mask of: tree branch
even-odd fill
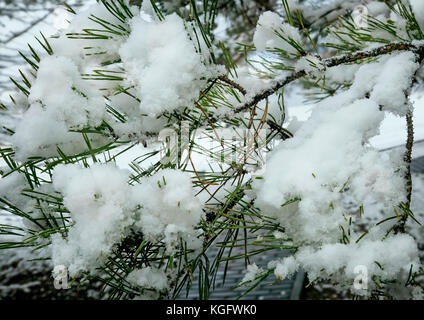
[[[327,59],[323,59],[322,61],[325,67],[329,68],[370,58],[376,57],[398,51],[411,51],[420,56],[424,56],[424,43],[418,46],[408,43],[392,43],[367,51],[362,51],[352,54],[347,54],[342,56],[338,56]],[[288,84],[308,75],[307,71],[301,70],[293,73],[286,77],[275,80],[271,83],[270,87],[250,97],[247,102],[231,111],[231,112],[221,116],[216,120],[222,120],[230,118],[233,115],[248,110],[259,102],[270,96]]]
[[[410,208],[412,195],[412,183],[411,170],[412,154],[412,150],[414,142],[414,135],[413,116],[413,112],[411,111],[410,110],[406,116],[407,128],[407,138],[406,149],[404,157],[404,161],[406,162],[407,166],[406,178],[407,200],[407,205],[408,209]]]
[[[406,192],[406,203],[401,203],[400,208],[404,211],[398,223],[395,225],[394,230],[395,234],[400,233],[405,233],[405,228],[408,218],[410,211],[411,202],[412,194],[412,179],[411,170],[412,154],[412,150],[414,143],[413,111],[409,111],[406,116],[407,130],[407,135],[406,150],[404,156],[404,161],[406,164],[405,182]]]

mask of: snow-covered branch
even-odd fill
[[[412,43],[392,43],[380,47],[369,50],[356,52],[357,53],[347,54],[326,59],[319,58],[322,62],[323,66],[330,68],[342,65],[344,64],[355,63],[366,59],[373,58],[399,51],[409,51],[414,53],[417,55],[417,59],[420,63],[424,58],[424,43],[410,44]],[[306,70],[301,70],[292,73],[287,76],[276,77],[267,88],[256,93],[247,93],[247,101],[240,106],[236,107],[231,113],[223,115],[217,120],[230,118],[232,114],[240,113],[248,110],[261,101],[274,94],[287,85],[309,74]]]

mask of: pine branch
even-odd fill
[[[411,171],[412,155],[412,151],[414,144],[414,132],[413,113],[412,109],[406,114],[407,134],[406,148],[404,156],[404,161],[406,165],[405,181],[406,183],[406,203],[399,206],[403,210],[403,214],[399,222],[395,225],[393,229],[395,233],[405,233],[405,227],[408,217],[411,216],[414,220],[414,218],[410,209],[411,208],[412,192],[412,178]],[[424,51],[423,46],[417,50],[417,56],[416,61],[421,64],[424,59]],[[408,91],[407,96],[409,96],[411,90],[413,85],[416,82],[415,78],[411,81],[411,85]]]
[[[424,43],[420,43],[419,45],[415,45],[408,43],[392,43],[367,51],[360,51],[356,53],[339,56],[322,60],[323,64],[326,68],[329,68],[345,64],[357,62],[365,59],[377,57],[399,51],[412,51],[420,57],[424,57]],[[236,108],[229,113],[223,115],[217,118],[216,121],[232,118],[231,117],[235,114],[248,110],[261,101],[265,99],[292,82],[308,75],[307,71],[301,70],[288,75],[289,76],[278,79],[272,82],[269,88],[250,97],[250,99],[242,105]]]
[[[414,142],[414,133],[413,116],[413,112],[411,111],[406,115],[407,129],[407,138],[406,149],[404,157],[404,161],[406,162],[407,166],[406,181],[407,179],[407,205],[410,209],[412,194],[412,183],[411,170],[412,154],[412,150]]]
[[[414,135],[413,116],[413,112],[410,110],[406,116],[407,130],[407,135],[406,150],[404,156],[404,161],[406,165],[405,182],[406,180],[406,203],[400,205],[401,210],[402,208],[403,213],[400,218],[399,222],[395,225],[393,230],[395,234],[400,233],[405,233],[405,228],[408,218],[411,214],[410,208],[411,204],[412,194],[412,179],[411,170],[412,154],[412,150],[414,143]]]

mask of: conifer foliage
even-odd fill
[[[367,1],[224,1],[218,0],[156,1],[99,0],[86,11],[78,12],[67,6],[73,17],[67,28],[51,38],[41,35],[35,39],[40,51],[30,45],[30,55],[22,55],[29,67],[11,80],[18,92],[0,106],[9,112],[24,110],[15,128],[4,128],[1,156],[0,209],[22,218],[22,225],[0,225],[0,249],[9,250],[19,247],[33,247],[58,266],[65,266],[71,279],[84,277],[104,281],[110,299],[172,299],[183,296],[197,281],[200,299],[207,299],[213,290],[220,266],[227,270],[235,259],[245,259],[247,273],[240,285],[250,291],[269,276],[279,281],[303,269],[312,284],[328,279],[338,288],[366,298],[423,298],[422,266],[418,249],[420,222],[411,210],[411,153],[414,142],[412,91],[420,86],[420,67],[424,58],[424,7],[421,0]],[[405,152],[381,153],[370,145],[387,113],[404,118],[408,138]],[[316,106],[308,120],[300,122],[286,114],[285,89],[299,84]],[[249,263],[252,256],[285,249],[293,250],[292,256],[258,266]],[[366,276],[356,285],[359,270]],[[209,254],[210,247],[219,247],[216,255]]]

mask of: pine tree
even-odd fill
[[[0,209],[22,218],[24,225],[0,225],[0,250],[34,246],[57,266],[65,265],[70,276],[103,281],[111,299],[176,299],[198,281],[200,299],[207,299],[213,289],[219,267],[230,268],[233,260],[244,259],[248,270],[241,284],[248,292],[270,276],[278,281],[304,268],[312,284],[328,279],[339,288],[369,298],[423,298],[422,268],[416,239],[410,233],[420,222],[411,210],[411,153],[414,142],[412,93],[420,84],[420,66],[424,58],[424,9],[417,0],[367,1],[368,15],[357,10],[362,1],[336,1],[319,5],[309,1],[148,1],[100,0],[84,14],[67,7],[75,17],[68,29],[51,38],[42,36],[35,38],[46,58],[29,45],[30,55],[23,55],[30,70],[11,80],[19,91],[3,109],[21,108],[26,111],[15,129],[5,128],[9,139],[1,148]],[[368,143],[376,135],[385,113],[405,117],[407,132],[406,153],[381,154]],[[301,85],[306,96],[318,103],[310,118],[301,124],[288,120],[284,91],[294,83]],[[285,249],[293,250],[295,255],[260,266],[249,265],[252,256]],[[217,36],[218,18],[229,20],[225,38]],[[368,278],[366,287],[354,285],[362,266]],[[370,199],[382,205],[378,212],[369,203]],[[215,256],[208,254],[212,247],[220,248]]]

